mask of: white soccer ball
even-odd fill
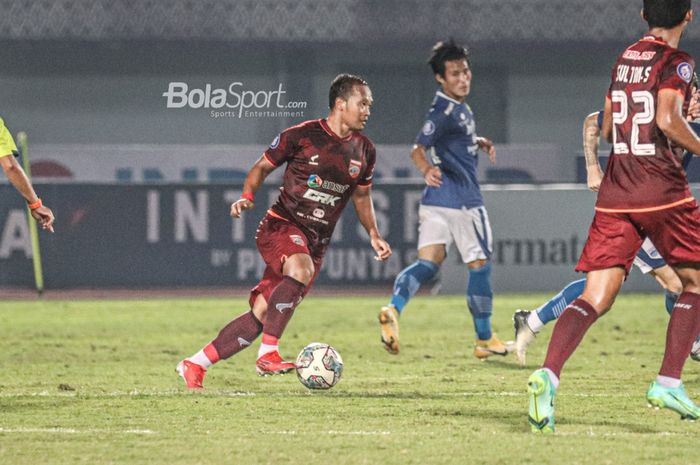
[[[301,383],[306,387],[310,389],[329,389],[339,382],[343,369],[343,362],[339,353],[333,348],[327,344],[319,343],[311,343],[301,351],[296,360],[296,367],[297,375]]]

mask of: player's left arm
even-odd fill
[[[656,124],[665,135],[675,143],[691,153],[700,153],[700,139],[690,127],[683,112],[684,97],[677,90],[669,88],[663,88],[658,92],[657,103]]]
[[[481,150],[485,151],[488,155],[491,163],[496,163],[496,149],[493,143],[490,139],[483,137],[477,137],[476,142]]]
[[[371,194],[371,185],[358,185],[352,195],[352,200],[358,219],[370,236],[370,242],[372,247],[378,255],[374,258],[381,261],[388,259],[392,253],[390,245],[382,238],[378,230]]]

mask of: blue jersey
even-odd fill
[[[474,117],[468,105],[453,99],[438,90],[421,131],[416,138],[416,142],[430,150],[432,164],[440,168],[442,175],[442,185],[438,187],[426,187],[421,201],[422,205],[427,205],[458,209],[484,206],[477,175],[478,158]]]

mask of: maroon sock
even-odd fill
[[[285,276],[279,284],[275,288],[269,298],[266,319],[263,328],[263,333],[275,337],[279,339],[283,333],[294,312],[295,308],[301,300],[304,291],[306,286],[302,283],[289,276]]]
[[[683,292],[675,303],[667,329],[665,353],[659,375],[680,379],[685,361],[700,330],[700,294],[688,292]]]
[[[558,378],[564,364],[573,353],[581,341],[587,330],[596,320],[598,315],[594,308],[584,300],[579,298],[569,304],[557,321],[551,337],[543,367],[551,370]]]
[[[211,343],[216,350],[220,359],[226,359],[247,347],[259,336],[262,330],[262,324],[254,315],[252,310],[242,314],[225,326]]]

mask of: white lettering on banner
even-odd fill
[[[227,266],[230,264],[232,252],[230,250],[220,249],[212,249],[210,252],[210,262],[211,266],[216,267],[220,267]]]
[[[258,279],[262,277],[263,272],[266,265],[256,249],[242,248],[237,250],[237,264],[236,269],[237,271],[236,275],[237,279],[242,280],[250,278],[254,278]]]
[[[175,191],[175,242],[186,242],[188,238],[187,230],[190,231],[195,242],[203,243],[208,241],[208,231],[209,227],[208,220],[208,203],[209,199],[208,192],[204,190],[200,190],[196,192],[196,208],[193,203],[188,191],[183,190]]]
[[[390,220],[389,215],[385,213],[390,209],[390,201],[386,193],[375,189],[372,193],[373,202],[375,209],[375,214],[378,228],[380,235],[387,236],[390,229]],[[356,228],[358,236],[364,240],[369,240],[369,235],[358,220]]]
[[[158,243],[160,240],[160,193],[155,190],[149,190],[147,193],[147,216],[146,220],[147,228],[147,243]]]
[[[393,254],[387,261],[379,262],[373,259],[375,254],[372,250],[353,248],[330,248],[327,253],[322,270],[328,277],[331,281],[344,281],[356,279],[361,280],[367,280],[392,279],[403,267],[401,260],[402,252],[396,249]]]
[[[32,258],[33,255],[31,247],[31,242],[27,217],[24,210],[13,209],[15,210],[10,210],[4,225],[0,239],[0,259],[8,259],[13,252],[24,252],[25,258]]]
[[[579,238],[574,235],[568,241],[564,239],[553,239],[548,241],[543,239],[507,239],[495,241],[493,259],[496,264],[531,265],[556,265],[573,264],[578,261],[579,249]]]
[[[245,217],[243,216],[239,219],[231,218],[231,226],[232,224],[231,237],[233,243],[241,243],[245,241],[245,235],[244,237],[245,227]],[[240,197],[242,193],[242,190],[226,190],[223,195],[225,201],[228,205],[229,209],[231,204],[237,201]]]
[[[413,242],[417,240],[418,214],[418,209],[420,201],[422,197],[422,191],[405,191],[403,197],[404,197],[403,214],[404,219],[403,232],[403,238],[404,242]]]

